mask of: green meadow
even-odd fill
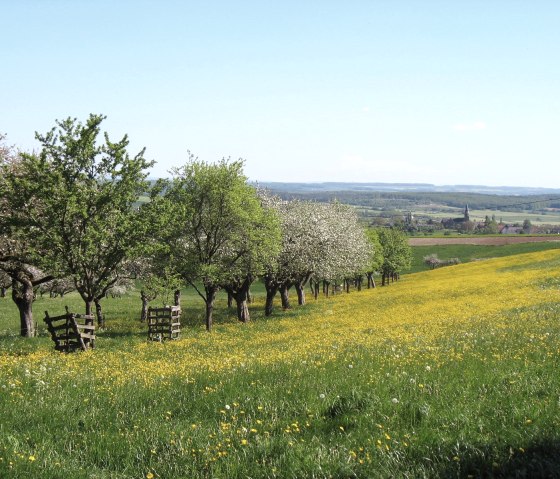
[[[225,296],[219,298],[214,332],[204,331],[202,304],[189,289],[183,293],[183,332],[180,340],[164,343],[146,341],[146,326],[138,321],[140,302],[136,291],[120,299],[106,299],[107,328],[97,334],[96,349],[84,353],[58,354],[42,327],[38,338],[18,338],[16,311],[9,298],[0,299],[0,477],[4,478],[393,478],[504,477],[548,478],[560,476],[560,350],[559,253],[558,249],[492,259],[408,275],[390,286],[341,294],[286,311],[276,309],[270,318],[263,317],[263,292],[255,287],[251,324],[237,324],[234,312],[228,312]],[[68,304],[74,310],[82,307],[75,294],[61,299],[37,299],[33,309],[39,323],[46,308],[54,314]]]

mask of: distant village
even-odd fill
[[[428,234],[438,231],[450,232],[455,232],[473,234],[560,234],[560,225],[533,225],[529,219],[525,219],[522,223],[509,223],[503,222],[501,218],[497,219],[495,215],[485,217],[484,221],[479,221],[471,219],[469,206],[465,205],[463,216],[450,218],[438,219],[423,217],[417,218],[409,211],[402,217],[395,218],[388,226],[397,226],[411,233],[424,233]]]

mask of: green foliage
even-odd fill
[[[263,208],[254,188],[248,184],[243,172],[243,161],[222,160],[214,165],[200,161],[191,155],[188,164],[174,170],[174,178],[163,187],[163,195],[153,198],[153,207],[161,212],[167,226],[164,240],[168,243],[177,273],[189,284],[195,288],[210,307],[216,292],[220,287],[235,285],[249,277],[255,277],[263,272],[266,266],[280,250],[280,227],[276,214]],[[211,328],[211,313],[207,318],[207,329]],[[204,292],[198,288],[201,282],[204,287]]]
[[[367,270],[368,272],[372,272],[379,271],[383,264],[384,260],[383,248],[379,239],[379,234],[377,229],[370,229],[372,228],[366,230],[366,234],[368,239],[372,246],[372,252],[373,252],[369,266]]]
[[[42,147],[39,154],[23,154],[18,168],[6,177],[7,191],[3,192],[13,214],[11,219],[13,232],[25,241],[36,258],[47,260],[49,269],[61,277],[71,276],[86,305],[102,297],[121,275],[123,263],[144,240],[147,228],[140,212],[132,207],[139,196],[148,189],[145,170],[152,164],[143,158],[144,150],[131,158],[127,152],[128,140],[126,136],[116,143],[111,141],[105,132],[103,143],[98,143],[100,125],[105,117],[91,114],[84,125],[71,118],[57,122],[57,126],[44,135],[35,134]]]
[[[494,216],[491,218],[488,216],[485,217],[484,226],[482,232],[485,234],[497,234],[499,229],[498,224]]]
[[[383,253],[383,259],[382,270],[384,274],[400,273],[411,267],[412,251],[408,243],[408,238],[406,234],[399,230],[391,228],[378,229],[379,241],[382,247]]]

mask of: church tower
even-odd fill
[[[464,221],[470,221],[470,214],[468,204],[466,204],[464,212]]]

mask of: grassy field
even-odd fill
[[[424,264],[423,258],[428,255],[436,253],[441,260],[447,260],[451,258],[459,258],[462,263],[492,258],[504,257],[526,253],[551,250],[560,248],[560,243],[556,242],[543,242],[541,243],[526,243],[503,245],[491,245],[487,246],[464,244],[421,246],[414,246],[412,249],[413,254],[412,267],[407,273],[412,273],[430,270],[428,265]]]
[[[470,210],[470,220],[475,221],[483,222],[486,216],[491,217],[494,215],[497,221],[502,221],[509,224],[517,224],[522,225],[525,219],[530,220],[533,225],[541,225],[543,224],[556,225],[560,224],[560,212],[553,210],[545,212],[536,213],[528,212],[512,212],[486,209],[476,210],[478,209]],[[411,213],[416,216],[428,215],[433,218],[439,220],[452,217],[462,217],[464,209],[449,208],[438,211],[428,209],[419,209]]]
[[[95,351],[67,355],[55,353],[47,336],[26,340],[16,337],[17,322],[10,299],[0,301],[0,478],[219,478],[524,477],[560,477],[560,322],[560,253],[557,249],[454,266],[407,276],[388,287],[334,296],[265,319],[262,315],[262,294],[258,294],[251,310],[255,321],[247,325],[237,324],[220,297],[218,322],[213,333],[207,334],[202,327],[202,308],[191,292],[186,296],[186,324],[180,341],[162,344],[146,342],[145,328],[137,321],[139,301],[134,297],[106,301],[108,329],[99,333]],[[38,301],[34,311],[55,310],[78,299]]]
[[[502,221],[507,224],[517,224],[521,226],[526,219],[530,220],[533,225],[560,225],[560,211],[552,209],[548,211],[535,213],[531,212],[514,212],[486,209],[470,209],[470,220],[478,222],[483,222],[486,216],[490,217],[495,216],[497,221]],[[455,208],[439,204],[435,205],[415,205],[409,209],[400,209],[390,210],[390,216],[395,217],[402,218],[410,211],[415,218],[432,218],[434,221],[439,222],[444,219],[453,218],[462,218],[464,213],[464,207],[460,208]],[[382,212],[378,209],[358,206],[356,208],[359,214],[370,219],[383,214],[388,214],[386,211]]]

